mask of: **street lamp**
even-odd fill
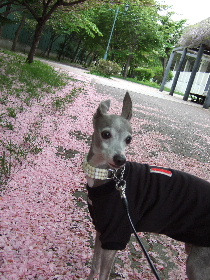
[[[116,22],[119,11],[119,7],[118,6],[115,13],[115,17],[113,23],[112,28],[108,42],[105,54],[104,55],[104,60],[107,60],[109,48],[110,46],[110,44],[112,37]],[[128,11],[129,5],[130,4],[126,4],[125,9],[126,13]]]

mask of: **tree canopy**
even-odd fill
[[[172,20],[173,12],[170,12],[160,17],[160,21],[161,25],[160,26],[160,30],[162,34],[162,40],[161,47],[158,51],[159,58],[164,68],[169,57],[171,53],[171,52],[176,45],[183,32],[185,25],[186,21],[185,19],[177,21]]]
[[[108,59],[118,62],[124,70],[124,76],[126,77],[129,69],[133,69],[138,66],[148,66],[165,64],[171,50],[175,46],[183,28],[184,21],[174,22],[171,18],[170,12],[165,16],[161,16],[159,11],[168,7],[159,5],[155,0],[102,1],[96,0],[77,0],[79,1],[67,0],[4,0],[0,2],[0,8],[4,6],[9,7],[12,12],[16,9],[21,10],[21,16],[17,17],[20,23],[19,30],[26,21],[28,26],[34,30],[34,35],[30,50],[28,54],[28,62],[32,62],[44,30],[51,34],[48,42],[48,46],[42,53],[49,54],[54,43],[59,37],[63,39],[59,47],[56,51],[59,57],[67,57],[76,62],[76,57],[80,57],[80,61],[89,63],[93,60],[97,60],[104,56],[113,26],[113,22],[116,15],[116,11],[120,11],[117,15],[115,26],[109,49]],[[128,10],[124,10],[127,5]]]
[[[66,12],[70,12],[73,8],[82,9],[89,8],[95,5],[99,4],[103,1],[92,0],[55,0],[2,0],[0,4],[0,8],[6,6],[10,5],[14,5],[21,6],[28,10],[37,22],[32,45],[28,55],[28,59],[27,59],[29,63],[33,62],[33,58],[39,43],[43,30],[46,23],[51,17],[59,8]],[[113,3],[116,1],[104,1],[105,2],[109,2]],[[121,3],[121,0],[116,2]],[[141,1],[147,1],[143,0]]]

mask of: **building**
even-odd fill
[[[165,73],[160,90],[161,92],[165,86],[171,89],[170,94],[172,96],[175,90],[184,94],[183,100],[188,101],[189,96],[198,103],[204,104],[203,107],[208,109],[210,106],[210,18],[209,18],[195,25],[188,27],[185,31],[179,42],[179,46],[175,48],[172,52],[167,65]],[[170,70],[172,70],[174,75],[173,79],[170,82],[166,83],[167,77]]]

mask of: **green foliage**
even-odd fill
[[[164,72],[162,67],[156,67],[152,70],[154,71],[153,81],[160,85],[162,82],[164,76]],[[171,70],[168,75],[167,81],[169,81],[173,78],[173,74]]]
[[[16,118],[16,114],[17,116],[16,111],[14,108],[13,108],[7,108],[8,114],[9,117]]]
[[[55,108],[57,110],[64,110],[67,104],[71,103],[76,95],[81,91],[81,88],[75,88],[73,89],[72,89],[71,93],[68,95],[64,97],[58,97],[54,99],[52,104],[53,108]]]
[[[5,17],[0,14],[0,26],[2,26],[7,24],[11,24],[14,22],[10,19]]]
[[[0,89],[1,95],[0,102],[3,108],[4,113],[0,113],[0,127],[6,129],[13,130],[14,126],[13,125],[14,121],[10,122],[10,118],[16,118],[19,113],[23,112],[25,106],[24,106],[23,102],[30,106],[34,98],[39,99],[50,92],[51,94],[59,87],[66,85],[67,81],[67,76],[56,72],[53,68],[40,61],[36,61],[32,64],[25,63],[25,57],[21,55],[18,55],[8,51],[4,52],[0,51],[1,58],[0,61]],[[0,140],[0,146],[4,148],[0,157],[0,185],[4,187],[11,173],[11,171],[17,162],[21,163],[23,159],[25,159],[29,153],[36,154],[42,151],[42,148],[36,142],[36,135],[32,130],[28,135],[24,137],[24,141],[21,145],[12,143],[12,141]],[[65,101],[70,102],[78,89],[76,88],[71,91],[71,96],[66,97]],[[17,107],[10,95],[15,95],[17,102],[19,98],[22,102]]]
[[[5,149],[11,154],[9,155],[13,155],[15,159],[19,161],[20,163],[20,158],[26,158],[27,154],[27,151],[20,146],[18,146],[18,145],[11,142],[11,139],[10,141],[5,143],[2,141],[0,141],[3,147],[5,147]]]
[[[166,64],[171,52],[173,49],[177,44],[183,32],[186,21],[187,20],[173,21],[172,17],[174,13],[173,12],[169,12],[165,15],[160,17],[160,24],[159,31],[161,35],[161,46],[154,55],[155,58],[155,55],[157,60],[157,58],[159,59],[161,63],[163,68],[165,68]]]
[[[121,71],[121,67],[115,62],[102,59],[100,59],[97,64],[97,65],[92,67],[90,72],[93,74],[95,73],[106,77],[110,77],[110,76],[119,74]]]
[[[152,69],[145,68],[141,67],[142,68],[138,68],[134,69],[134,75],[137,79],[137,80],[141,81],[145,81],[145,80],[149,81],[154,75],[153,71],[152,70]]]
[[[161,67],[146,68],[142,68],[144,67],[134,69],[134,74],[135,78],[139,81],[149,81],[152,79],[153,82],[159,85],[160,85],[163,79],[164,73],[164,71],[162,67],[160,66]],[[172,71],[170,71],[168,76],[167,81],[170,81],[173,77]]]
[[[53,16],[48,23],[48,24],[54,31],[55,32],[60,34],[67,35],[71,34],[73,32],[84,34],[86,34],[94,38],[97,33],[101,37],[103,35],[102,34],[99,30],[95,23],[92,20],[92,18],[91,11],[83,10],[78,10],[73,12],[75,13],[66,13],[61,10],[57,10],[55,14]]]
[[[157,84],[161,84],[163,77],[164,74],[163,69],[162,67],[156,67],[155,66],[154,71],[153,81],[157,83]]]
[[[0,127],[6,128],[12,130],[14,129],[13,124],[10,122],[5,118],[5,114],[1,114],[0,117]]]
[[[169,81],[173,79],[173,74],[171,70],[168,75],[167,81]]]
[[[162,38],[162,34],[159,30],[160,25],[159,20],[158,9],[150,3],[147,5],[132,5],[132,2],[129,6],[127,11],[125,11],[125,5],[120,5],[118,14],[108,54],[108,58],[111,58],[121,65],[126,65],[125,70],[131,69],[131,71],[139,65],[146,62],[150,53],[161,48]],[[97,38],[92,45],[92,49],[100,56],[104,54],[110,34],[116,13],[116,9],[111,9],[106,6],[102,6],[97,12],[97,25],[102,33],[103,37],[96,36]]]
[[[45,85],[44,84],[48,85],[52,87],[58,87],[63,86],[67,83],[66,82],[63,78],[64,78],[64,76],[59,74],[50,66],[42,62],[37,60],[32,64],[24,63],[22,66],[22,72],[20,77],[20,81],[23,82],[27,82],[28,78],[30,81],[34,80],[38,80],[41,85]]]
[[[7,142],[6,143],[1,140],[0,141],[1,146],[5,148],[6,151],[3,151],[1,156],[0,154],[0,191],[2,190],[2,186],[4,186],[9,177],[11,173],[12,165],[12,159],[14,159],[20,162],[21,160],[21,158],[25,158],[26,156],[26,151],[16,144],[13,144],[11,141]]]
[[[2,186],[4,185],[6,181],[9,177],[11,173],[12,164],[11,161],[11,156],[10,154],[7,158],[5,151],[4,150],[1,156],[0,154],[0,191],[2,191]]]
[[[178,41],[182,34],[185,27],[186,20],[175,21],[170,17],[172,17],[174,13],[172,12],[168,12],[166,15],[162,16],[160,16],[160,20],[161,24],[160,27],[160,31],[162,34],[162,47],[161,51],[166,54],[170,54],[171,50],[175,47]]]
[[[4,57],[6,54],[6,59],[0,61],[0,68],[1,72],[0,79],[0,90],[2,93],[1,101],[5,103],[7,102],[7,95],[14,95],[20,98],[28,105],[30,105],[33,99],[39,99],[42,95],[52,91],[56,88],[64,86],[67,82],[67,77],[63,74],[57,72],[50,66],[40,61],[36,61],[31,64],[25,63],[25,57],[8,51],[4,51]],[[7,111],[13,115],[16,113]]]
[[[159,89],[160,87],[161,86],[156,83],[152,81],[146,81],[148,80],[144,81],[139,81],[135,78],[126,78],[127,81],[129,81],[144,85],[149,86],[154,88],[158,88]]]

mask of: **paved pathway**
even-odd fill
[[[90,80],[91,82],[92,83],[119,89],[126,91],[126,90],[142,94],[159,98],[169,100],[191,106],[197,107],[201,108],[201,105],[196,104],[189,101],[187,102],[182,99],[183,97],[179,95],[175,94],[173,95],[175,96],[170,96],[168,92],[165,91],[161,92],[157,89],[147,86],[128,81],[122,79],[116,78],[111,78],[111,79],[98,76],[89,74],[87,70],[74,67],[60,63],[53,62],[49,61],[46,62],[50,64],[50,65],[58,69],[62,69],[68,72],[72,72],[76,74],[81,75],[81,79],[83,77]]]

